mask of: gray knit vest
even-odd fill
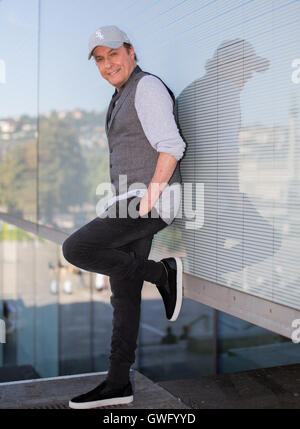
[[[110,154],[110,174],[111,182],[115,189],[117,195],[127,192],[130,186],[130,190],[135,189],[148,187],[154,174],[159,154],[151,145],[144,132],[138,117],[135,107],[135,95],[138,82],[142,77],[151,73],[143,72],[138,65],[122,88],[114,94],[114,100],[112,99],[106,116],[106,133],[108,141]],[[168,183],[170,185],[176,182],[181,184],[181,179],[179,163],[178,161],[176,167]],[[172,97],[174,104],[174,114],[175,120],[177,119],[175,98],[171,90],[163,82]],[[116,99],[118,101],[112,111],[113,103]]]

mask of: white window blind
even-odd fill
[[[187,190],[186,196],[195,209],[196,204],[195,183],[204,183],[204,225],[199,229],[185,229],[187,218],[176,219],[170,228],[168,237],[166,232],[159,233],[155,241],[157,255],[168,252],[183,256],[185,272],[199,277],[298,309],[300,308],[300,174],[299,95],[300,85],[297,81],[296,66],[292,67],[293,60],[300,58],[299,39],[300,1],[224,1],[220,2],[196,2],[206,8],[191,14],[192,1],[178,7],[178,19],[165,30],[161,29],[160,37],[167,40],[164,49],[172,52],[176,40],[180,74],[176,76],[176,67],[169,79],[177,91],[177,100],[179,124],[188,148],[181,162],[184,195],[184,183],[193,183],[194,191]]]

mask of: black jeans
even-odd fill
[[[113,329],[111,343],[110,365],[108,373],[107,380],[114,384],[124,384],[128,382],[130,367],[135,362],[135,353],[139,328],[140,314],[141,292],[144,280],[156,284],[164,274],[164,268],[162,264],[148,259],[154,234],[169,225],[161,219],[154,208],[151,212],[152,218],[149,214],[135,219],[130,217],[124,218],[119,217],[119,204],[128,205],[131,200],[139,197],[133,197],[116,203],[115,204],[117,218],[105,218],[97,217],[70,235],[64,242],[62,248],[65,259],[72,264],[87,271],[104,274],[110,277],[111,293],[110,301],[113,308]],[[113,206],[108,211],[113,212]]]

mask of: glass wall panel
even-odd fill
[[[63,257],[60,254],[60,261],[57,267],[58,274],[59,288],[58,294],[59,300],[59,324],[58,328],[59,332],[60,367],[59,374],[66,374],[87,373],[93,371],[92,364],[92,313],[92,285],[90,275],[63,261]]]
[[[36,312],[35,344],[36,348],[36,366],[39,373],[42,377],[57,375],[59,370],[58,366],[59,356],[59,329],[60,325],[59,312],[59,301],[57,295],[53,293],[52,284],[51,271],[49,268],[50,263],[55,264],[57,259],[57,245],[48,241],[42,239],[34,241],[35,249],[35,274],[36,288],[35,292],[36,304],[35,308]]]
[[[108,277],[78,269],[65,261],[59,245],[27,232],[5,222],[1,222],[0,240],[0,271],[1,275],[0,292],[0,319],[6,323],[6,342],[0,345],[0,382],[45,377],[51,377],[107,370],[112,326],[112,308],[110,304],[110,290]]]
[[[113,10],[107,3],[72,1],[68,0],[64,2],[42,0],[40,14],[40,91],[39,106],[40,110],[39,145],[39,223],[53,226],[66,231],[74,230],[96,216],[96,204],[99,198],[96,194],[97,184],[109,181],[108,152],[104,125],[105,111],[111,95],[111,90],[106,82],[101,79],[94,63],[88,60],[87,44],[90,33],[95,30],[95,17],[90,14],[91,9],[97,15],[99,10],[103,20],[112,16]]]
[[[16,300],[19,304],[17,311],[16,340],[16,352],[17,358],[15,363],[19,366],[27,365],[35,368],[36,352],[37,345],[36,342],[36,320],[37,312],[36,307],[38,304],[37,300],[39,299],[41,286],[37,289],[36,274],[35,270],[36,264],[36,250],[41,243],[36,237],[11,225],[5,224],[15,232],[16,260],[14,264],[16,272]],[[2,242],[6,247],[7,238]],[[7,282],[6,287],[8,288],[12,286]]]
[[[1,246],[2,250],[1,257],[1,296],[2,312],[6,326],[6,341],[3,347],[3,358],[0,370],[0,381],[10,381],[14,380],[41,377],[46,377],[58,375],[58,300],[56,295],[52,293],[48,265],[50,260],[57,257],[57,245],[20,229],[3,221],[1,231]]]
[[[39,0],[29,0],[25,2],[21,0],[1,0],[0,5],[0,212],[6,212],[25,219],[36,222],[37,200],[37,158],[38,102],[38,22]]]
[[[108,371],[110,351],[112,330],[113,309],[110,303],[111,290],[108,277],[100,275],[96,275],[94,278],[93,289],[92,314],[91,312],[92,322],[92,365],[93,371]]]
[[[300,344],[295,344],[289,339],[250,323],[221,312],[217,312],[217,373],[230,373],[268,367],[290,365],[299,363]]]

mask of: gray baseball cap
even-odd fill
[[[121,30],[115,26],[104,26],[97,29],[90,37],[88,45],[89,51],[88,59],[91,59],[93,50],[98,46],[104,46],[116,49],[120,48],[124,44],[122,43],[127,43],[131,44],[131,43],[126,33]]]

